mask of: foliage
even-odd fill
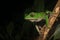
[[[56,40],[60,39],[60,23],[56,28],[55,32],[54,33],[50,38],[49,40],[54,36],[53,40]]]

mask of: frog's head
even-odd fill
[[[30,19],[34,17],[35,17],[35,13],[33,12],[28,13],[30,14],[25,14],[25,19]]]
[[[37,12],[30,12],[29,15],[25,16],[25,19],[30,21],[33,22],[37,22],[41,20],[43,18],[40,18],[40,16],[41,14]]]
[[[32,11],[30,14],[31,17],[34,17],[35,15],[34,11],[33,13]]]

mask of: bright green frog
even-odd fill
[[[47,12],[31,12],[27,15],[26,13],[25,15],[25,19],[30,21],[33,22],[38,22],[42,20],[43,18],[46,22],[46,26],[48,26],[48,21],[49,23],[48,17],[48,13],[52,13],[49,11],[45,11]]]

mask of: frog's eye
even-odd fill
[[[30,14],[31,17],[34,17],[34,14]]]
[[[33,17],[36,15],[33,13],[31,13],[30,16]]]

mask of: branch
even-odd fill
[[[60,8],[60,0],[58,0],[58,1],[53,11],[55,13],[51,15],[49,19],[49,27],[51,28],[47,29],[49,28],[42,29],[45,30],[44,33],[44,35],[42,39],[40,40],[46,40],[47,35],[50,30],[52,27],[52,26],[54,23],[59,14]],[[44,24],[44,26],[45,26],[45,25]]]

